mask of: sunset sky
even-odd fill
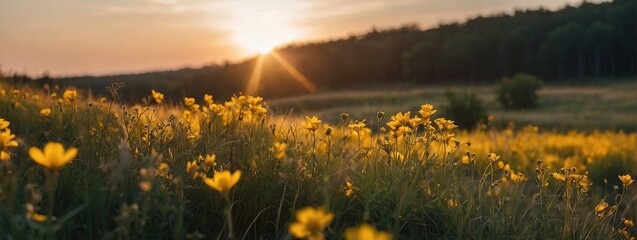
[[[55,76],[68,75],[125,73],[172,69],[183,67],[199,67],[208,64],[239,61],[275,46],[291,42],[302,42],[333,39],[366,32],[374,26],[378,28],[396,27],[413,22],[424,28],[432,27],[442,22],[459,21],[482,14],[490,14],[543,6],[550,9],[560,8],[567,4],[576,4],[581,1],[567,0],[396,0],[391,1],[371,0],[271,0],[252,1],[168,0],[0,0],[0,69],[37,76],[46,71]]]

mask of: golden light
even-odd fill
[[[312,93],[316,91],[316,87],[315,84],[299,71],[287,61],[279,54],[275,51],[272,51],[268,54],[271,56],[299,83],[307,90]],[[257,59],[255,66],[248,81],[246,89],[246,93],[249,95],[258,95],[258,91],[262,77],[262,71],[265,55],[260,55]]]
[[[257,30],[250,30],[246,29],[236,34],[236,41],[246,48],[250,50],[255,51],[262,55],[268,53],[275,47],[286,42],[291,40],[291,37],[277,36],[274,32],[268,33],[260,32]]]
[[[299,30],[295,28],[291,25],[291,20],[289,14],[281,13],[286,9],[279,9],[286,7],[288,8],[293,6],[280,5],[276,8],[267,4],[257,2],[247,5],[243,5],[234,9],[229,26],[227,26],[232,33],[233,41],[241,46],[250,54],[257,52],[260,54],[267,54],[275,47],[297,39],[300,35]]]
[[[257,59],[253,70],[248,81],[245,92],[250,95],[258,95],[258,91],[262,80],[262,73],[265,55],[272,56],[275,61],[279,64],[299,83],[310,92],[314,92],[317,88],[310,80],[287,61],[273,49],[276,47],[297,39],[303,35],[301,31],[293,26],[294,20],[294,15],[301,7],[298,1],[282,2],[270,2],[255,0],[246,5],[243,1],[233,3],[227,6],[229,11],[230,18],[225,26],[233,36],[233,41],[245,49],[247,54],[253,54],[257,52],[260,54]]]
[[[260,84],[261,78],[262,69],[264,57],[264,55],[260,55],[258,58],[247,85],[246,92],[246,94],[251,95],[258,95],[258,89]]]
[[[281,56],[275,51],[274,51],[270,54],[279,62],[292,76],[296,80],[304,87],[310,92],[312,92],[312,93],[316,91],[316,87],[312,81],[311,81],[294,67],[290,64]]]

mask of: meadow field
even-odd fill
[[[444,103],[442,87],[331,93],[269,101],[258,97],[238,95],[227,101],[218,100],[210,95],[186,97],[175,102],[166,102],[162,93],[153,91],[135,105],[123,104],[119,92],[124,84],[112,84],[109,96],[89,96],[76,89],[51,86],[38,89],[4,83],[0,90],[0,187],[0,239],[13,239],[375,239],[632,239],[635,233],[637,191],[632,183],[637,165],[637,135],[631,129],[635,122],[635,82],[620,83],[586,87],[549,86],[540,92],[540,104],[537,110],[507,112],[497,107],[491,87],[473,87],[484,99],[492,116],[473,131],[461,130],[438,109]]]
[[[293,109],[292,115],[314,114],[324,119],[328,119],[333,122],[338,120],[338,115],[342,112],[347,112],[353,116],[369,118],[375,115],[377,111],[395,112],[418,109],[423,101],[438,106],[446,105],[445,91],[454,91],[458,92],[473,91],[483,100],[489,114],[496,118],[498,126],[506,127],[510,121],[522,126],[529,124],[540,127],[545,130],[568,131],[574,129],[591,131],[596,130],[621,130],[633,132],[637,129],[637,82],[631,79],[625,79],[602,82],[598,81],[587,84],[580,83],[573,86],[567,83],[555,84],[550,84],[539,90],[538,108],[519,111],[505,111],[497,100],[493,84],[488,85],[464,84],[432,84],[428,86],[391,85],[384,88],[374,88],[365,90],[335,91],[311,95],[284,98],[271,101],[271,109],[283,112]]]

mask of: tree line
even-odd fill
[[[637,9],[635,0],[615,0],[611,2],[595,3],[584,2],[576,6],[570,6],[554,11],[544,9],[518,10],[511,14],[502,14],[475,17],[462,23],[443,24],[431,29],[423,30],[415,25],[407,25],[399,28],[379,30],[375,29],[365,34],[351,36],[341,39],[313,43],[293,44],[276,50],[288,63],[313,82],[321,90],[326,90],[399,83],[482,82],[495,82],[502,78],[520,73],[536,75],[548,83],[562,80],[581,81],[588,79],[604,79],[635,76],[637,63],[636,37]],[[107,85],[113,81],[122,81],[134,87],[130,88],[131,99],[153,87],[177,98],[185,95],[196,96],[211,93],[223,98],[245,90],[248,80],[257,62],[256,57],[246,61],[202,68],[129,75],[98,77],[80,77],[46,80],[89,87],[98,93],[105,91],[96,87]],[[306,91],[283,66],[270,55],[265,55],[259,95],[269,97],[278,97],[299,94]]]

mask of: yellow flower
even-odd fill
[[[410,125],[415,128],[419,126],[419,125],[424,123],[425,121],[421,118],[416,116],[416,117],[411,118],[409,121]]]
[[[10,125],[10,122],[5,120],[6,119],[0,118],[0,130],[2,130],[6,128]]]
[[[505,166],[504,162],[500,161],[498,163],[498,167],[499,169],[503,169]]]
[[[160,164],[157,168],[157,175],[164,176],[166,176],[168,174],[169,168],[168,164],[164,163],[160,163]]]
[[[17,147],[19,146],[18,142],[14,140],[15,136],[14,134],[11,134],[11,130],[7,128],[3,131],[0,132],[0,144],[2,144],[2,148],[7,149],[5,148],[12,147]]]
[[[151,90],[151,94],[153,99],[154,99],[157,104],[161,104],[163,102],[164,96],[163,94],[154,90]]]
[[[526,181],[527,180],[526,176],[522,173],[516,173],[515,171],[511,171],[510,177],[513,182],[517,183],[521,183]]]
[[[221,172],[216,172],[212,178],[204,178],[204,182],[210,187],[224,194],[228,194],[228,193],[236,183],[240,180],[241,172],[238,170],[231,174],[229,170],[225,170]]]
[[[286,152],[287,148],[287,144],[286,143],[282,143],[276,142],[274,144],[274,148],[276,152],[276,158],[279,159],[283,159],[287,157]]]
[[[455,125],[453,120],[448,120],[444,118],[437,118],[439,119],[435,119],[434,121],[437,125],[440,130],[451,130],[459,126]]]
[[[348,127],[354,131],[358,131],[357,132],[362,130],[365,126],[365,125],[364,121],[358,122],[360,121],[356,121],[353,123],[348,125]]]
[[[15,147],[20,146],[18,142],[14,140],[15,136],[14,134],[11,134],[11,130],[9,128],[5,128],[4,131],[0,131],[0,142],[1,146],[0,153],[0,160],[10,160],[10,154],[7,150],[7,148],[11,147]],[[6,125],[8,126],[8,122],[4,121],[7,123]]]
[[[347,181],[346,182],[346,188],[345,193],[346,197],[351,197],[351,195],[352,195],[354,191],[353,184],[351,182]]]
[[[401,112],[400,112],[393,116],[391,118],[392,121],[396,121],[404,125],[408,124],[410,120],[410,116],[411,112],[409,111],[404,114]]]
[[[566,181],[566,177],[562,174],[558,173],[552,173],[553,178],[555,178],[557,180],[562,181]]]
[[[262,97],[258,97],[248,96],[247,99],[248,104],[250,105],[257,106],[255,105],[260,105],[262,103],[263,99]]]
[[[78,94],[76,90],[67,89],[63,94],[63,98],[67,101],[70,102],[72,102],[77,98]]]
[[[11,156],[10,153],[4,150],[0,150],[0,160],[2,160],[6,161],[10,160]]]
[[[621,181],[623,184],[624,188],[626,188],[634,182],[634,179],[628,174],[621,176],[623,175],[618,176]]]
[[[424,118],[428,118],[438,111],[436,109],[435,111],[433,105],[429,104],[425,104],[421,106],[421,110],[419,110],[419,112],[423,117]]]
[[[45,215],[40,214],[33,212],[35,213],[31,213],[29,217],[30,217],[31,220],[39,222],[45,222],[47,220],[47,216]]]
[[[494,153],[489,153],[487,156],[491,163],[492,161],[492,163],[500,159],[500,156],[499,156]]]
[[[412,129],[406,126],[399,126],[394,132],[396,138],[397,138],[406,134],[406,133],[410,133],[412,130]]]
[[[197,112],[199,110],[200,106],[199,104],[194,104],[196,103],[196,99],[194,98],[185,97],[184,100],[184,105],[192,111]]]
[[[291,235],[297,238],[306,238],[312,240],[319,240],[324,238],[322,231],[330,224],[333,218],[333,214],[327,212],[322,208],[304,207],[306,208],[301,209],[296,212],[296,222],[292,223],[289,227],[289,231]]]
[[[623,219],[623,222],[626,227],[630,229],[631,228],[634,226],[634,222],[631,220],[627,219]]]
[[[43,151],[36,147],[31,147],[29,150],[29,155],[35,162],[44,167],[51,170],[57,170],[63,167],[76,157],[78,152],[78,148],[70,148],[66,151],[61,143],[52,142],[48,142],[44,147]]]
[[[184,97],[184,104],[186,107],[190,107],[194,105],[196,100],[194,99],[196,98],[190,98],[186,97],[185,99]]]
[[[198,161],[192,160],[194,161],[188,161],[186,165],[187,174],[193,179],[196,179],[198,176],[199,178],[199,166],[197,162]]]
[[[205,164],[212,167],[217,165],[216,160],[216,155],[214,154],[211,155],[207,154],[204,158],[203,156],[204,162]]]
[[[468,165],[472,162],[471,161],[470,157],[465,155],[465,156],[462,157],[461,162],[466,165]]]
[[[199,104],[195,104],[195,100],[196,99],[187,97],[188,98],[184,98],[184,106],[186,106],[188,108],[193,111],[198,111],[199,109]]]
[[[458,201],[456,200],[457,199],[449,198],[447,202],[448,206],[452,208],[457,207],[458,205]]]
[[[315,116],[311,117],[305,116],[306,122],[307,120],[305,128],[306,129],[310,131],[316,131],[319,127],[319,126],[322,121],[320,120]]]
[[[205,101],[208,105],[213,104],[214,100],[213,102],[213,96],[208,94],[204,94],[204,103]]]
[[[397,128],[401,126],[401,123],[398,121],[390,121],[386,123],[388,127],[390,127],[391,130],[394,130],[399,129]]]
[[[601,212],[606,209],[609,205],[608,203],[603,200],[595,207],[595,211],[598,213]]]
[[[44,116],[47,117],[49,117],[51,114],[51,109],[49,108],[44,108],[42,109],[41,109],[39,113]]]
[[[374,227],[368,224],[364,223],[359,226],[360,227],[354,228],[349,228],[345,230],[345,239],[348,240],[390,240],[391,236],[388,232],[378,231]]]

